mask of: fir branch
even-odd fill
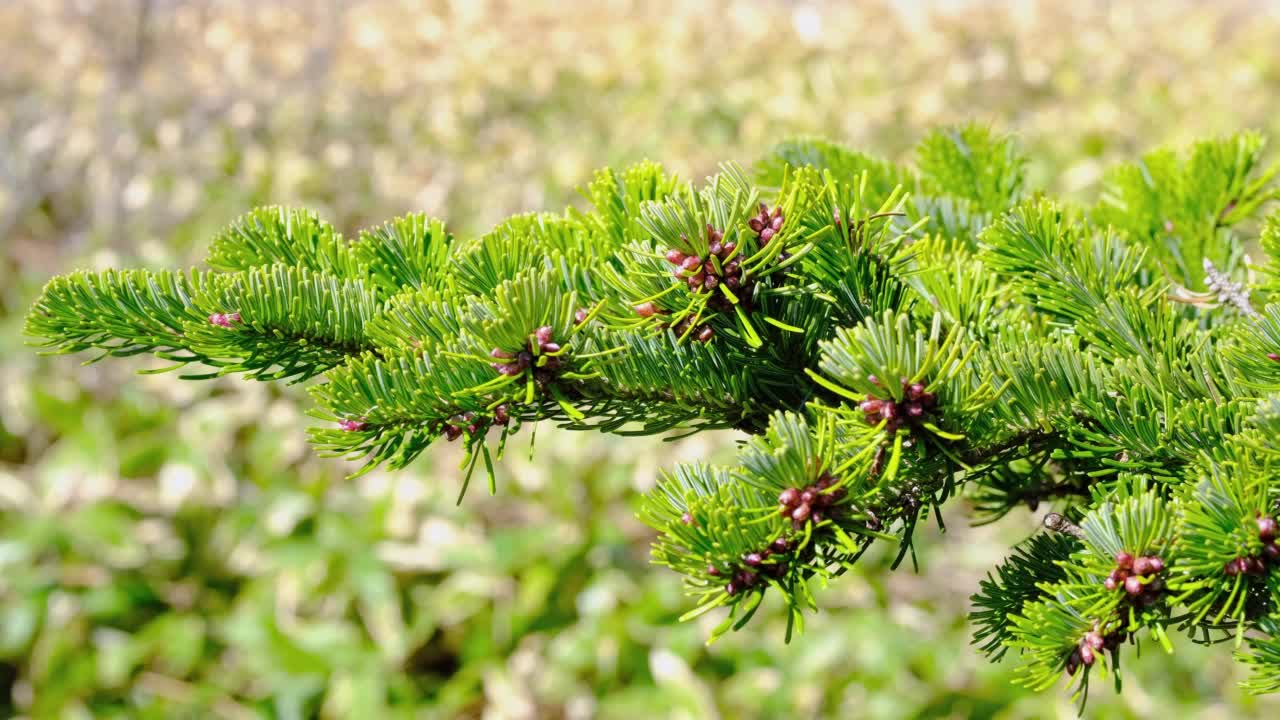
[[[441,438],[464,446],[464,489],[481,464],[495,489],[494,463],[512,434],[535,422],[628,435],[734,428],[749,435],[732,467],[680,464],[640,501],[640,517],[657,530],[653,559],[684,574],[696,615],[722,609],[727,614],[712,636],[744,627],[769,593],[782,597],[791,634],[819,604],[811,584],[846,574],[876,540],[896,546],[895,568],[914,552],[915,529],[962,491],[984,521],[1051,501],[1056,528],[1017,547],[974,596],[975,642],[996,659],[1014,649],[1025,665],[1019,681],[1043,689],[1066,677],[1081,699],[1098,671],[1118,671],[1123,645],[1148,637],[1170,650],[1170,627],[1204,643],[1249,636],[1253,691],[1276,690],[1275,613],[1280,603],[1280,304],[1251,305],[1277,294],[1280,214],[1263,225],[1257,284],[1242,263],[1253,216],[1276,195],[1258,136],[1246,135],[1155,153],[1108,174],[1101,202],[1088,210],[1031,195],[1023,157],[1010,139],[973,125],[936,131],[921,142],[914,171],[818,139],[781,143],[751,174],[731,164],[701,184],[679,183],[652,162],[597,173],[584,191],[592,209],[514,215],[480,238],[452,238],[441,221],[410,214],[345,240],[313,212],[272,207],[250,212],[213,240],[209,272],[81,271],[51,280],[27,317],[27,332],[48,352],[126,356],[149,352],[174,363],[207,365],[189,378],[240,372],[259,380],[323,378],[309,387],[321,425],[309,432],[319,451],[374,466],[404,467]]]

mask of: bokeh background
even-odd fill
[[[268,202],[312,206],[345,232],[419,209],[446,218],[455,234],[478,234],[511,212],[564,207],[596,166],[657,158],[686,178],[701,178],[727,159],[749,164],[777,140],[816,133],[903,161],[925,128],[977,118],[1017,134],[1032,157],[1032,185],[1087,199],[1106,165],[1160,144],[1280,123],[1280,4],[1262,1],[817,3],[638,0],[591,3],[292,0],[5,0],[0,7],[0,717],[77,718],[1073,718],[1077,710],[1060,691],[1036,696],[1011,685],[1013,663],[987,664],[968,644],[968,598],[983,575],[1038,519],[1019,513],[992,527],[967,528],[962,501],[952,507],[946,532],[920,533],[922,571],[887,574],[882,555],[818,594],[825,610],[788,646],[777,609],[708,648],[703,642],[714,619],[685,624],[678,577],[647,562],[648,533],[633,517],[636,495],[676,460],[728,458],[738,437],[726,431],[671,443],[576,436],[541,428],[533,461],[521,442],[508,453],[496,498],[474,491],[455,508],[460,479],[452,447],[433,452],[408,471],[345,481],[342,462],[317,460],[304,443],[305,393],[232,379],[193,385],[170,375],[134,376],[146,359],[80,367],[78,358],[43,358],[24,345],[21,317],[48,276],[80,267],[193,265],[216,230],[250,207]],[[1276,717],[1280,699],[1245,697],[1227,648],[1204,649],[1182,642],[1172,658],[1155,648],[1128,662],[1123,694],[1097,683],[1088,717]]]

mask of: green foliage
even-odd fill
[[[978,125],[968,125],[955,128],[937,130],[926,136],[917,149],[917,158],[922,181],[922,189],[926,194],[951,196],[969,202],[980,212],[997,213],[1006,209],[1020,197],[1024,183],[1024,170],[1027,160],[1017,149],[1011,137],[998,135],[989,128]]]
[[[1239,261],[1243,243],[1230,229],[1242,220],[1252,217],[1262,205],[1277,196],[1270,182],[1279,168],[1262,166],[1264,139],[1256,133],[1243,133],[1231,137],[1197,142],[1183,153],[1169,147],[1146,154],[1139,161],[1114,168],[1105,178],[1102,196],[1093,213],[1096,222],[1122,230],[1132,242],[1147,248],[1160,259],[1162,269],[1178,282],[1193,289],[1205,286],[1201,268],[1206,260],[1225,270],[1233,269]]]
[[[309,387],[321,423],[310,435],[322,453],[401,468],[441,438],[462,440],[466,485],[481,463],[496,490],[495,464],[509,437],[539,422],[629,435],[734,428],[750,435],[731,467],[699,462],[673,468],[641,502],[640,517],[658,532],[653,557],[684,575],[697,614],[726,612],[713,637],[744,628],[769,596],[788,607],[788,638],[821,602],[815,587],[850,571],[871,549],[885,545],[893,567],[916,557],[917,532],[952,496],[968,496],[987,520],[1023,507],[1053,507],[1057,535],[1037,535],[1018,548],[975,595],[976,642],[993,658],[1016,651],[1027,687],[1048,688],[1066,672],[1081,694],[1095,672],[1118,672],[1122,646],[1148,636],[1169,650],[1171,627],[1199,642],[1267,633],[1280,596],[1280,560],[1273,536],[1280,477],[1275,460],[1277,310],[1252,308],[1238,261],[1246,239],[1233,234],[1274,195],[1255,135],[1196,145],[1188,154],[1158,153],[1111,175],[1101,206],[1089,209],[1026,195],[1025,160],[1009,139],[973,125],[933,132],[920,143],[914,172],[818,140],[781,144],[749,175],[731,164],[700,186],[677,182],[652,163],[599,172],[585,191],[593,210],[515,216],[478,239],[452,239],[439,222],[411,215],[366,232],[349,245],[309,212],[269,209],[249,214],[216,240],[208,272],[78,274],[52,280],[30,315],[27,331],[57,352],[143,353],[210,368],[192,378],[242,371],[256,379],[319,379]],[[1265,690],[1270,648],[1262,638],[1254,648]],[[1160,235],[1166,217],[1179,229],[1173,242]]]

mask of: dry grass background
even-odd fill
[[[1032,158],[1033,185],[1086,198],[1103,167],[1155,145],[1280,122],[1280,5],[1268,2],[633,2],[14,0],[0,5],[0,473],[0,717],[488,717],[1072,717],[1076,711],[1058,694],[1031,696],[1011,686],[1009,664],[989,666],[966,645],[967,594],[1034,517],[1015,517],[995,528],[965,529],[962,506],[922,546],[923,574],[884,574],[883,557],[819,594],[827,609],[788,647],[776,614],[706,649],[704,627],[675,623],[684,606],[675,576],[646,564],[647,533],[631,518],[634,493],[676,460],[725,457],[736,437],[720,433],[674,443],[597,439],[540,430],[536,461],[512,451],[496,498],[475,493],[453,508],[459,477],[447,448],[405,472],[344,481],[341,464],[317,461],[303,443],[303,394],[230,380],[192,386],[169,376],[131,376],[145,361],[79,367],[74,360],[40,358],[22,345],[21,315],[47,276],[81,266],[193,264],[214,230],[257,203],[313,206],[346,232],[415,209],[442,216],[458,234],[480,233],[510,212],[563,207],[596,166],[653,158],[694,179],[726,160],[748,163],[781,138],[816,133],[900,160],[927,127],[977,118],[1019,135]],[[1090,717],[1265,717],[1280,705],[1240,695],[1226,650],[1183,646],[1172,659],[1154,651],[1133,662],[1122,696],[1096,687]]]

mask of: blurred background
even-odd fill
[[[989,664],[969,646],[968,594],[1036,518],[1019,513],[992,527],[966,528],[963,502],[953,503],[946,532],[920,533],[922,571],[887,574],[882,555],[818,594],[824,611],[788,646],[777,607],[709,648],[702,643],[718,618],[685,624],[678,577],[647,562],[648,533],[634,518],[635,496],[677,460],[730,458],[735,434],[708,434],[673,443],[574,436],[542,428],[533,462],[521,442],[508,452],[497,497],[474,491],[455,508],[461,478],[449,446],[429,454],[409,471],[343,480],[349,466],[315,458],[304,442],[306,393],[231,379],[199,384],[132,371],[155,366],[143,359],[80,367],[80,358],[42,358],[23,344],[21,317],[48,276],[81,267],[193,265],[216,230],[258,203],[312,206],[346,233],[418,209],[445,218],[456,234],[478,234],[511,212],[564,207],[596,166],[656,158],[685,178],[702,178],[722,160],[750,163],[775,142],[796,134],[820,134],[904,161],[925,128],[977,118],[1018,135],[1032,158],[1032,185],[1087,200],[1103,168],[1156,145],[1250,127],[1273,132],[1280,123],[1280,4],[1269,2],[757,2],[637,0],[592,3],[293,0],[8,0],[0,4],[0,546],[0,717],[77,718],[1070,718],[1077,710],[1060,691],[1034,696],[1011,685],[1013,663]],[[1129,653],[1122,695],[1096,683],[1089,717],[1277,717],[1280,699],[1243,696],[1228,650],[1181,644],[1172,658],[1150,645],[1140,659]]]

